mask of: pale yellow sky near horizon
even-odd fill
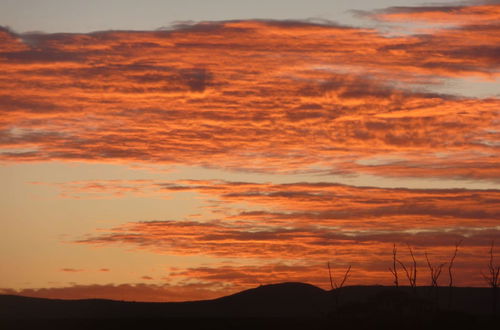
[[[239,182],[271,182],[275,183],[318,182],[342,183],[357,186],[368,186],[394,188],[399,187],[422,189],[452,189],[456,188],[479,189],[499,189],[499,185],[493,182],[479,181],[396,178],[379,177],[368,175],[353,177],[329,175],[280,175],[249,173],[190,167],[155,166],[155,169],[142,168],[139,164],[134,167],[123,165],[75,162],[71,163],[52,162],[46,163],[0,165],[0,176],[3,188],[0,192],[0,208],[2,212],[0,231],[5,234],[0,242],[0,263],[3,269],[0,279],[0,287],[18,289],[49,286],[62,287],[76,283],[83,284],[134,283],[142,282],[141,276],[149,276],[154,278],[150,283],[164,283],[168,267],[201,266],[221,262],[209,257],[159,255],[120,247],[90,247],[72,242],[100,229],[111,228],[134,221],[169,220],[180,220],[192,214],[203,212],[203,199],[195,193],[184,192],[159,196],[140,197],[136,196],[97,198],[91,196],[79,199],[60,197],[61,190],[57,187],[32,183],[37,182],[50,184],[76,181],[109,180],[143,180],[172,181],[185,179],[200,180],[227,180]],[[77,272],[63,272],[64,268],[82,270]],[[101,268],[110,269],[110,272],[99,272]]]

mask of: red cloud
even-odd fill
[[[18,35],[0,28],[0,106],[0,160],[4,162],[73,161],[188,165],[273,173],[371,174],[385,176],[499,181],[499,97],[479,98],[440,94],[433,88],[454,78],[496,79],[500,71],[498,5],[486,6],[395,8],[378,13],[380,18],[460,23],[444,29],[435,29],[424,34],[389,37],[375,30],[298,22],[258,21],[234,21],[181,26],[169,31],[132,32],[118,31],[77,34]],[[388,268],[393,243],[413,245],[419,261],[419,273],[424,273],[423,252],[427,252],[434,260],[447,260],[456,241],[465,237],[464,251],[456,265],[460,285],[482,285],[479,269],[486,264],[485,251],[490,240],[499,237],[499,190],[386,189],[319,183],[276,184],[215,181],[193,181],[109,180],[58,183],[64,197],[166,196],[182,191],[196,192],[211,199],[210,214],[203,213],[195,220],[134,222],[83,237],[77,243],[105,246],[119,244],[165,254],[214,256],[237,260],[238,264],[195,267],[171,273],[180,286],[116,285],[25,290],[17,293],[57,298],[103,297],[117,299],[159,301],[214,297],[258,281],[282,281],[291,270],[294,279],[325,285],[326,276],[319,275],[326,260],[335,259],[335,270],[353,264],[353,283],[390,283]]]
[[[351,227],[356,225],[351,220],[362,218],[366,219],[400,217],[427,217],[427,226],[436,226],[460,224],[464,226],[474,226],[479,218],[485,226],[495,224],[500,214],[500,210],[497,205],[500,198],[498,190],[442,189],[415,189],[393,188],[359,187],[329,183],[297,183],[283,184],[198,180],[157,181],[151,180],[100,180],[98,181],[77,181],[55,184],[63,191],[62,196],[75,198],[114,197],[131,193],[141,196],[167,197],[179,192],[196,192],[210,200],[213,207],[221,206],[232,208],[232,204],[245,203],[253,209],[233,212],[227,215],[230,219],[255,219],[266,218],[276,224],[294,219],[296,223],[311,224],[315,219],[335,223],[347,221]],[[412,229],[411,225],[406,227],[395,219],[394,224],[406,229]],[[435,223],[435,218],[445,218],[450,221]],[[386,220],[379,228],[389,225]]]
[[[497,24],[466,25],[451,29],[437,30],[429,34],[387,37],[374,30],[295,22],[259,21],[230,22],[206,23],[165,31],[143,32],[102,32],[87,34],[16,35],[6,30],[1,30],[0,75],[0,101],[4,110],[0,123],[1,160],[10,162],[29,161],[71,160],[126,163],[135,162],[190,165],[259,171],[361,173],[384,175],[498,180],[498,134],[497,129],[499,98],[478,99],[432,93],[433,86],[449,78],[478,77],[498,77],[499,62],[495,45],[500,42]],[[366,159],[397,157],[398,163],[366,165]],[[487,17],[497,6],[463,8]]]
[[[315,267],[333,258],[341,265],[352,264],[362,276],[352,277],[359,283],[368,284],[367,279],[388,282],[389,273],[385,272],[387,260],[391,258],[392,244],[397,243],[400,247],[410,243],[421,260],[424,252],[437,259],[446,260],[458,239],[465,239],[467,252],[458,266],[468,275],[459,277],[464,284],[477,285],[481,283],[480,273],[475,274],[469,270],[480,268],[486,261],[483,251],[500,234],[498,226],[500,192],[496,190],[434,189],[389,189],[349,186],[324,183],[265,184],[259,183],[185,180],[172,183],[157,183],[169,193],[180,191],[194,191],[209,196],[211,201],[224,205],[227,210],[224,214],[206,215],[200,220],[134,222],[79,239],[77,243],[104,246],[120,244],[159,253],[174,255],[199,255],[247,260],[263,260],[288,263],[307,262]],[[238,270],[225,273],[243,280],[249,274]],[[296,275],[302,278],[310,277],[312,273],[304,268]],[[253,211],[239,211],[240,203],[246,203]],[[275,274],[275,281],[283,278]]]

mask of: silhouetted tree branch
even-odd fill
[[[438,309],[439,305],[439,299],[438,284],[438,280],[442,272],[442,268],[446,265],[446,263],[442,263],[436,266],[432,265],[429,259],[427,252],[425,252],[425,255],[430,274],[432,291],[433,291],[434,295],[433,300],[434,298],[434,308]]]
[[[327,265],[328,265],[329,277],[331,288],[333,291],[334,287],[332,275],[330,264],[330,262],[328,262]]]
[[[392,268],[389,268],[394,277],[394,285],[397,287],[399,287],[399,281],[397,269],[397,248],[395,242],[393,245],[393,263]]]
[[[404,263],[397,259],[397,261],[401,266],[405,272],[406,275],[409,282],[410,286],[414,291],[416,294],[417,273],[417,265],[413,252],[412,248],[408,245],[407,244],[412,260],[412,265],[410,269],[407,268]]]
[[[351,265],[349,265],[339,285],[334,279],[330,264],[328,261],[327,266],[328,264],[329,275],[331,287],[336,289],[335,294],[336,307],[338,308],[340,299],[340,290],[344,285],[348,278],[351,269]]]
[[[492,241],[489,254],[490,254],[490,256],[488,266],[488,275],[482,274],[490,287],[494,288],[498,288],[499,282],[500,266],[495,266],[494,263],[494,241]]]
[[[343,278],[340,284],[337,288],[342,288],[344,285],[349,276],[350,271],[351,269],[351,265],[349,265],[345,273],[344,274]],[[497,276],[498,278],[498,273]]]
[[[445,263],[440,264],[437,266],[433,266],[430,261],[427,252],[425,252],[425,255],[428,267],[430,272],[431,282],[431,286],[437,288],[438,286],[438,280],[442,272],[442,268],[447,264]]]
[[[497,294],[497,290],[499,285],[500,265],[494,266],[494,241],[492,241],[489,253],[490,255],[488,266],[488,273],[486,274],[482,272],[482,275],[488,284],[492,289],[492,311],[493,315],[496,315],[497,309],[497,303],[498,299]]]
[[[330,262],[327,263],[328,268],[330,281],[331,287],[333,289],[339,289],[343,287],[347,279],[348,279],[351,268],[351,265],[349,265],[339,285],[334,279],[332,274]]]
[[[449,286],[448,297],[448,308],[451,309],[452,305],[452,294],[454,281],[453,280],[453,275],[452,270],[454,263],[456,257],[458,252],[458,249],[463,242],[463,239],[461,239],[455,243],[455,249],[450,261],[448,265],[449,283],[448,288]]]

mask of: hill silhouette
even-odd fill
[[[100,299],[66,300],[35,298],[7,295],[0,295],[0,329],[52,329],[59,328],[84,329],[95,328],[112,329],[147,328],[146,325],[157,328],[194,329],[251,329],[274,328],[301,329],[348,328],[352,329],[373,328],[374,324],[379,324],[383,329],[400,328],[404,324],[407,329],[423,329],[436,327],[444,322],[448,324],[454,323],[454,329],[488,323],[491,316],[491,290],[487,288],[454,288],[451,308],[446,307],[448,288],[439,288],[437,295],[428,287],[418,287],[416,294],[408,287],[397,288],[382,286],[350,286],[337,290],[327,291],[309,284],[299,283],[282,283],[262,286],[212,300],[160,303],[115,301]]]

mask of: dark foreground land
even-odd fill
[[[339,290],[326,291],[311,285],[300,283],[284,283],[264,286],[217,299],[202,301],[174,303],[143,303],[114,301],[97,299],[85,300],[59,300],[0,295],[0,329],[215,329],[385,329],[497,329],[500,319],[495,319],[492,309],[492,290],[487,288],[454,288],[450,299],[448,288],[419,287],[416,292],[407,287],[361,286],[346,287]]]

